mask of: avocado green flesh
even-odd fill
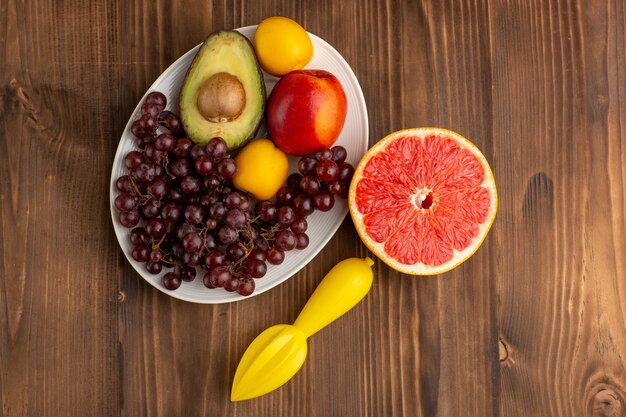
[[[252,45],[244,36],[235,31],[222,31],[211,34],[200,48],[189,69],[181,89],[180,108],[182,123],[189,138],[198,143],[205,143],[215,136],[223,137],[230,149],[240,147],[255,135],[263,116],[266,96],[263,78]],[[222,72],[236,76],[244,87],[246,102],[241,114],[234,120],[223,122],[212,122],[204,118],[197,108],[198,93],[203,84],[213,75]]]

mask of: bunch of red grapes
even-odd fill
[[[301,158],[298,164],[299,173],[290,174],[285,185],[278,190],[274,200],[255,202],[250,195],[234,188],[231,179],[237,168],[224,140],[216,136],[206,144],[196,144],[187,138],[177,115],[165,110],[167,99],[161,92],[151,92],[142,105],[140,115],[130,128],[136,138],[138,149],[125,154],[124,163],[129,173],[117,178],[116,185],[119,192],[114,201],[120,223],[131,230],[132,259],[145,264],[147,271],[159,275],[165,267],[170,270],[161,277],[167,290],[177,290],[184,281],[194,281],[199,267],[203,274],[203,283],[208,288],[221,288],[248,297],[255,289],[255,279],[262,278],[267,272],[267,263],[278,265],[284,261],[285,252],[305,248],[309,245],[307,217],[316,210],[329,211],[334,205],[336,196],[346,198],[354,169],[346,160],[346,149],[338,145]]]

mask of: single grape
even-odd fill
[[[226,267],[222,266],[218,266],[209,272],[209,276],[212,284],[216,287],[225,287],[226,283],[230,281],[232,277],[230,270]]]
[[[307,234],[305,233],[299,233],[301,234],[297,234],[296,239],[297,237],[297,242],[296,249],[302,250],[302,249],[306,248],[309,244],[309,238]]]
[[[339,169],[336,163],[331,159],[326,159],[319,161],[316,167],[316,172],[317,178],[321,181],[325,182],[329,182],[333,181],[337,178],[339,173]]]
[[[339,195],[342,198],[347,199],[349,196],[349,186],[345,186]]]
[[[296,216],[295,212],[294,211],[291,207],[287,206],[283,206],[283,207],[278,208],[277,212],[276,219],[280,224],[288,225],[292,223]]]
[[[226,265],[226,255],[221,250],[217,249],[209,252],[205,257],[204,261],[206,269],[213,269],[222,266]]]
[[[169,111],[162,111],[159,116],[159,120],[160,124],[170,131],[174,135],[178,137],[183,136],[184,132],[182,123],[179,117],[173,113]]]
[[[182,256],[182,260],[184,264],[192,267],[198,266],[200,262],[200,254],[197,252],[192,252],[194,253],[184,251]]]
[[[119,211],[126,212],[136,209],[136,201],[134,197],[130,194],[123,193],[125,194],[120,194],[115,198],[114,202],[115,206]]]
[[[265,262],[256,259],[252,259],[248,258],[246,262],[246,270],[247,274],[254,278],[260,278],[264,276],[267,271],[267,266]]]
[[[175,223],[179,221],[181,216],[181,208],[177,204],[173,203],[168,203],[162,207],[160,214],[162,218],[166,221],[170,223]]]
[[[315,153],[315,157],[318,161],[327,160],[331,159],[333,155],[332,151],[328,149],[321,149]]]
[[[253,279],[245,279],[240,282],[240,283],[237,289],[237,291],[240,295],[244,296],[248,296],[252,294],[254,292],[255,288],[255,283]]]
[[[183,237],[187,234],[195,231],[195,228],[191,225],[187,223],[182,223],[177,227],[176,232],[176,236],[178,240],[182,241]]]
[[[138,262],[143,262],[141,263],[148,261],[150,253],[150,251],[147,246],[143,245],[136,245],[132,250],[131,254],[134,260]]]
[[[195,161],[194,166],[197,173],[201,175],[205,176],[211,173],[213,169],[213,162],[211,158],[206,155],[200,155]]]
[[[212,219],[218,221],[222,219],[226,213],[227,209],[224,203],[219,201],[211,205],[209,209],[209,213]]]
[[[315,207],[321,211],[325,212],[331,210],[334,205],[335,201],[333,195],[328,192],[329,191],[322,190],[313,197],[313,203]]]
[[[198,224],[202,222],[204,217],[204,211],[199,204],[191,204],[184,208],[183,214],[185,221],[189,224],[194,225]]]
[[[332,160],[336,162],[337,163],[344,162],[347,157],[347,150],[342,146],[335,146],[331,148],[332,156]]]
[[[166,107],[167,101],[166,97],[163,93],[156,91],[149,93],[144,101],[144,104],[155,104],[161,107],[160,111],[161,111]]]
[[[191,148],[193,147],[193,143],[190,139],[184,138],[178,138],[174,143],[172,150],[172,152],[176,158],[185,158],[189,156]]]
[[[139,207],[140,215],[141,217],[146,220],[152,219],[158,216],[161,208],[159,201],[152,199]]]
[[[229,259],[233,261],[236,261],[240,259],[245,255],[246,251],[244,245],[240,242],[230,243],[226,248],[226,254]]]
[[[157,263],[149,261],[146,264],[146,270],[150,273],[156,275],[162,272],[162,267],[161,263]]]
[[[277,211],[275,206],[270,200],[266,200],[258,203],[255,207],[255,214],[262,220],[268,222],[272,220],[276,217],[276,213]]]
[[[200,156],[204,156],[206,155],[205,148],[202,144],[196,144],[191,148],[190,153],[191,158],[195,160],[199,158]]]
[[[158,200],[162,199],[166,195],[168,188],[167,183],[164,179],[160,178],[156,178],[150,182],[147,188],[147,191],[149,195]]]
[[[203,277],[203,282],[204,286],[210,289],[213,289],[218,287],[213,283],[213,282],[211,279],[211,272],[206,272]]]
[[[310,175],[304,175],[300,182],[300,190],[304,193],[308,195],[313,195],[317,193],[320,189],[320,183],[314,176]]]
[[[149,143],[145,146],[144,153],[147,159],[153,162],[157,162],[161,161],[162,158],[164,153],[156,149],[155,144],[153,143]]]
[[[182,179],[181,184],[181,189],[184,193],[189,194],[194,194],[199,192],[201,188],[201,184],[199,180],[195,177],[191,176],[187,176]]]
[[[132,171],[133,171],[143,162],[145,162],[145,159],[142,153],[138,151],[131,151],[125,156],[124,161],[125,167]]]
[[[217,243],[214,236],[210,234],[205,234],[203,246],[208,250],[212,250],[216,248],[217,248]]]
[[[183,237],[182,241],[183,249],[187,252],[193,253],[199,251],[202,245],[202,239],[197,232],[190,232]]]
[[[237,231],[230,226],[224,225],[218,229],[218,235],[217,233],[218,240],[222,243],[226,245],[233,243],[238,240],[239,237]]]
[[[292,250],[296,247],[297,243],[297,239],[295,233],[288,229],[282,230],[277,233],[275,237],[275,246],[279,249],[283,251],[288,251]]]
[[[239,287],[240,283],[239,279],[237,277],[231,276],[231,278],[225,282],[224,287],[225,290],[229,292],[233,292],[237,291],[238,287]]]
[[[173,135],[164,133],[157,136],[154,142],[155,148],[160,151],[167,152],[172,151],[174,147],[175,139]]]
[[[237,208],[241,202],[242,197],[240,193],[235,191],[226,194],[224,198],[224,202],[227,207],[231,209]]]
[[[216,190],[222,182],[220,178],[215,175],[208,175],[210,176],[205,177],[202,182],[204,188],[209,191]]]
[[[139,126],[146,134],[150,134],[154,132],[157,128],[157,123],[156,118],[153,117],[147,114],[143,114],[138,120],[139,124]]]
[[[132,189],[131,188],[131,183],[130,178],[128,175],[124,175],[119,177],[116,181],[116,187],[120,192],[125,193],[130,193]]]
[[[312,199],[308,196],[304,194],[298,194],[294,199],[291,206],[298,215],[305,217],[312,213],[314,210]]]
[[[298,164],[298,171],[303,175],[309,175],[314,173],[317,162],[316,158],[312,156],[306,156],[299,159]]]
[[[162,250],[156,249],[155,249],[150,252],[149,258],[151,262],[160,262],[163,257],[163,252],[160,251]]]
[[[261,261],[266,261],[267,257],[266,251],[259,248],[255,248],[251,250],[249,254],[248,259],[255,259]]]
[[[274,246],[267,251],[267,261],[273,265],[277,265],[281,264],[284,260],[285,255],[283,251]]]
[[[157,218],[153,218],[147,222],[145,227],[146,231],[152,238],[159,239],[165,234],[167,230],[167,226],[163,219]]]
[[[296,216],[292,223],[290,224],[290,228],[294,233],[299,234],[303,233],[307,230],[308,226],[308,222],[305,218],[300,216]]]
[[[249,211],[251,203],[250,204],[250,199],[247,195],[243,194],[241,194],[241,198],[238,208],[247,213]]]
[[[138,121],[140,120],[136,120],[132,123],[131,128],[131,132],[136,138],[140,139],[146,136],[148,133],[143,129],[142,124]]]
[[[298,173],[293,173],[288,176],[287,181],[287,187],[295,191],[298,191],[299,189],[300,180],[302,179],[302,175]]]
[[[154,165],[150,163],[145,162],[139,164],[136,168],[134,172],[135,177],[138,182],[148,183],[154,179],[156,175]]]
[[[192,281],[195,279],[196,275],[196,269],[188,266],[186,265],[182,265],[181,264],[179,274],[180,272],[180,278],[184,281],[188,281],[186,282]]]
[[[137,227],[133,229],[132,229],[130,233],[130,240],[133,245],[147,245],[150,241],[150,236],[143,227]]]
[[[217,223],[219,223],[214,219],[212,218],[208,218],[205,222],[205,227],[210,230],[214,229],[217,227]]]
[[[172,291],[177,289],[181,286],[182,282],[180,277],[176,274],[172,272],[169,272],[164,275],[163,280],[163,284],[166,289]]]
[[[123,226],[127,228],[131,228],[137,225],[138,222],[140,217],[138,210],[135,210],[137,209],[126,212],[120,212],[118,217],[120,222]]]
[[[354,167],[347,163],[343,162],[338,164],[339,171],[338,175],[338,179],[346,184],[349,184],[351,180],[354,173]]]
[[[165,201],[177,203],[181,203],[184,201],[185,197],[180,188],[175,187],[171,187],[168,189],[168,193]]]
[[[141,109],[141,114],[144,114],[149,116],[153,118],[155,118],[158,116],[162,109],[158,104],[154,103],[143,102]]]
[[[225,141],[220,137],[214,137],[207,143],[206,148],[206,153],[216,159],[220,159],[225,155],[228,150],[228,147]]]
[[[292,201],[296,195],[296,191],[293,190],[288,187],[284,186],[280,188],[279,188],[276,194],[276,199],[277,203],[284,205],[289,205]]]
[[[333,195],[341,195],[346,187],[340,180],[336,180],[331,182],[327,185],[328,192]]]
[[[233,208],[227,212],[224,221],[225,224],[235,229],[242,228],[245,223],[246,217],[243,211],[238,208]]]
[[[235,174],[236,170],[236,166],[235,161],[229,158],[225,158],[220,161],[217,165],[217,172],[221,177],[226,179],[231,178]]]
[[[189,175],[191,171],[191,165],[187,159],[174,159],[170,164],[169,171],[175,176],[181,178],[185,177]]]

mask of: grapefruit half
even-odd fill
[[[404,273],[416,275],[433,275],[451,270],[467,259],[478,249],[493,223],[497,209],[497,191],[492,171],[486,159],[478,148],[460,134],[442,128],[415,128],[395,132],[382,139],[367,152],[357,166],[349,191],[349,209],[359,236],[370,250],[391,267]]]

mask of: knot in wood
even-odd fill
[[[623,408],[622,402],[619,395],[611,388],[603,388],[594,395],[592,399],[592,407],[593,417],[621,417],[623,416],[622,412]]]

